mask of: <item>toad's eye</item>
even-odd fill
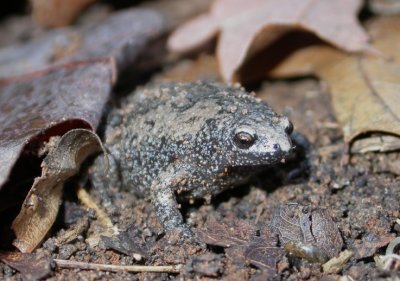
[[[242,149],[247,149],[251,147],[254,143],[256,139],[256,138],[255,134],[252,133],[247,131],[237,131],[239,132],[235,132],[234,141],[237,147],[241,148]]]

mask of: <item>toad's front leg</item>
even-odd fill
[[[185,180],[190,174],[186,170],[178,170],[178,172],[172,171],[175,169],[169,169],[169,170],[161,173],[152,183],[150,189],[150,196],[158,218],[163,227],[166,232],[179,231],[188,238],[193,238],[193,234],[187,225],[185,224],[176,199],[176,195],[175,191],[179,189],[184,184]]]

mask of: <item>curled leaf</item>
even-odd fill
[[[65,181],[78,172],[81,164],[92,153],[101,151],[101,141],[96,134],[88,130],[82,129],[76,129],[68,132],[61,138],[53,150],[49,152],[42,163],[42,176],[36,179],[23,204],[20,212],[13,222],[12,227],[16,236],[13,244],[23,253],[30,252],[40,243],[54,222],[61,202],[62,191]]]

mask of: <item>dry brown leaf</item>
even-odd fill
[[[171,50],[180,52],[189,50],[199,46],[220,33],[217,51],[220,64],[220,71],[223,78],[228,81],[235,79],[235,75],[241,66],[258,51],[273,42],[283,34],[294,29],[312,32],[322,39],[338,47],[351,52],[373,50],[368,42],[368,36],[359,24],[356,16],[362,4],[362,0],[338,0],[334,1],[326,0],[253,0],[246,1],[238,0],[216,0],[208,14],[201,15],[175,31],[169,39],[168,45]]]
[[[314,46],[297,51],[269,74],[275,77],[282,77],[314,74],[324,80],[330,88],[332,103],[336,116],[343,129],[345,141],[350,142],[359,136],[366,133],[377,132],[400,136],[400,70],[398,46],[400,46],[400,17],[393,18],[383,18],[373,21],[369,26],[369,30],[374,42],[374,46],[386,56],[383,58],[360,56],[351,56],[325,46]],[[383,151],[388,148],[393,149],[400,149],[400,137],[395,144],[390,137],[390,144],[376,145],[376,141],[371,144],[363,143],[361,152],[376,150]]]
[[[61,202],[62,191],[65,181],[78,172],[81,164],[89,155],[95,152],[101,151],[101,141],[96,134],[91,131],[83,129],[76,129],[68,132],[61,138],[53,150],[49,152],[42,163],[42,176],[36,179],[23,204],[20,212],[13,222],[12,227],[16,236],[13,245],[17,247],[23,253],[31,252],[43,239],[55,221],[59,206]]]
[[[32,15],[35,21],[42,26],[47,27],[56,27],[65,26],[71,24],[83,9],[96,0],[54,0],[50,1],[46,0],[31,0],[32,10]]]

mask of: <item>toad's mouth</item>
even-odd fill
[[[281,163],[285,163],[293,157],[296,149],[296,146],[291,146],[290,150],[283,151],[279,148],[274,151],[270,153],[265,153],[260,155],[254,154],[249,154],[242,162],[231,166],[246,168],[246,167],[255,169],[254,168],[255,166],[259,167],[260,166],[265,167]]]

